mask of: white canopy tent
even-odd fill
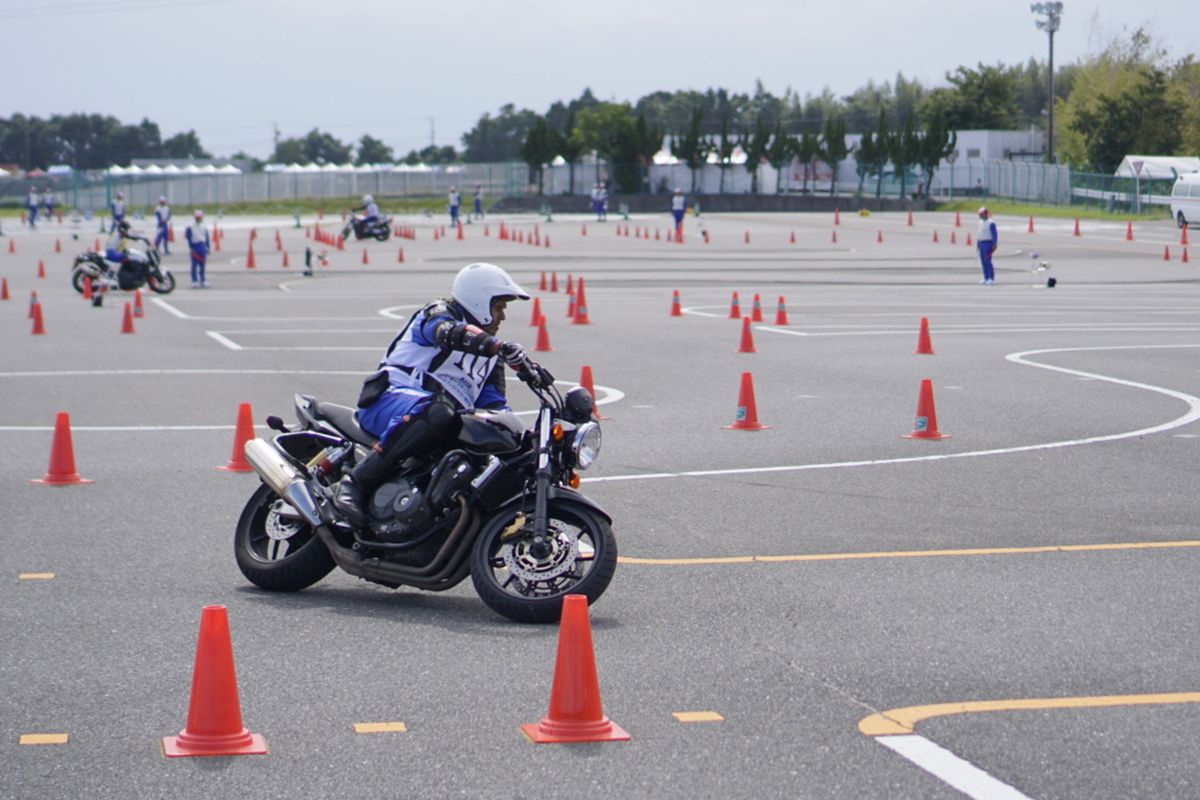
[[[1120,177],[1137,177],[1141,179],[1172,179],[1182,174],[1200,171],[1200,157],[1126,155],[1113,175]]]

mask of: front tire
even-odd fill
[[[149,288],[156,293],[161,294],[170,294],[176,287],[176,281],[174,275],[168,271],[161,271],[158,276],[151,275],[147,280]]]
[[[602,595],[613,577],[617,562],[617,545],[611,527],[605,518],[582,504],[559,499],[549,503],[549,534],[553,545],[551,555],[538,559],[530,553],[533,523],[532,511],[527,511],[525,527],[505,542],[501,537],[517,516],[518,507],[512,505],[489,520],[476,542],[471,555],[471,576],[477,593],[490,608],[509,619],[524,623],[552,623],[560,620],[563,598],[568,594],[583,594],[590,605]]]
[[[237,523],[234,542],[235,557],[239,568],[245,577],[258,587],[273,591],[299,591],[317,582],[334,569],[335,564],[326,547],[309,525],[300,519],[279,513],[289,506],[267,486],[262,483],[248,501]]]

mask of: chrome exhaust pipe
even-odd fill
[[[298,512],[310,526],[315,528],[323,523],[315,501],[304,480],[273,446],[259,437],[246,441],[243,449],[246,460],[267,485]]]

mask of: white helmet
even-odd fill
[[[164,204],[167,202],[167,198],[164,196],[159,195],[158,201],[160,204]]]
[[[492,301],[499,297],[526,300],[530,299],[529,294],[513,281],[506,271],[493,264],[487,263],[473,263],[462,268],[455,277],[452,290],[452,296],[480,325],[489,325],[492,320]]]
[[[365,194],[363,197],[363,204],[369,204],[373,202],[373,196],[369,194]]]

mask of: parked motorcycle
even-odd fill
[[[391,235],[391,224],[392,218],[388,216],[380,216],[370,221],[358,216],[351,215],[342,232],[343,239],[348,239],[352,231],[357,240],[373,238],[379,241],[387,241]]]
[[[295,409],[300,428],[290,431],[278,417],[269,417],[266,424],[278,433],[270,443],[258,437],[245,443],[245,457],[263,481],[247,503],[237,523],[234,544],[237,563],[245,577],[264,590],[297,591],[314,584],[338,566],[350,574],[393,588],[405,585],[432,591],[448,591],[469,575],[480,598],[496,612],[517,622],[542,623],[558,621],[565,594],[584,594],[592,603],[605,591],[616,569],[617,547],[609,514],[577,490],[580,471],[592,466],[601,447],[601,430],[594,418],[594,401],[586,389],[578,386],[561,395],[548,371],[528,359],[517,375],[541,401],[535,425],[529,430],[515,413],[478,410],[462,414],[462,429],[452,446],[406,461],[368,500],[367,529],[354,529],[331,504],[337,483],[368,450],[374,438],[356,425],[354,409],[296,394]]]
[[[91,278],[94,291],[99,292],[94,296],[102,300],[102,287],[111,290],[133,291],[147,286],[156,293],[167,294],[173,291],[176,285],[175,278],[166,267],[162,266],[157,249],[145,238],[137,237],[138,241],[144,242],[147,246],[144,251],[132,248],[127,249],[129,264],[124,266],[110,261],[101,253],[90,251],[79,253],[74,259],[71,276],[71,282],[76,291],[83,293],[85,278]]]

